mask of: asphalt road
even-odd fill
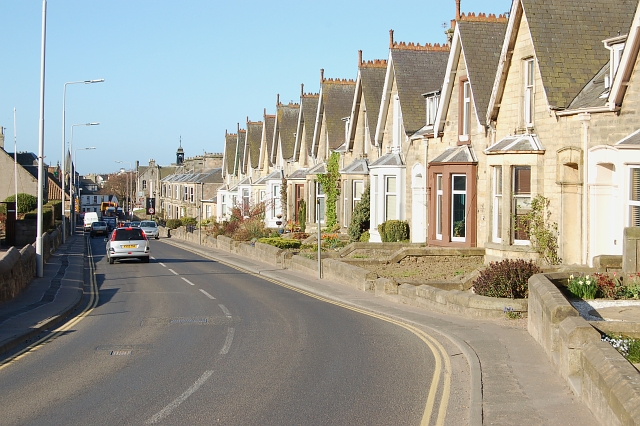
[[[2,425],[158,424],[169,425],[382,425],[465,424],[469,400],[450,398],[450,393],[465,395],[451,371],[448,358],[437,351],[437,342],[398,323],[304,294],[255,276],[165,244],[152,242],[152,263],[129,261],[109,265],[105,258],[102,238],[90,240],[95,264],[94,283],[99,291],[97,299],[87,297],[87,312],[61,335],[0,370]]]

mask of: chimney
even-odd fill
[[[359,68],[362,64],[362,50],[358,50],[358,66]]]
[[[304,96],[304,85],[305,84],[301,83],[301,97]]]
[[[279,94],[277,94],[277,98],[276,105],[280,105],[280,99]]]
[[[460,10],[461,0],[456,0],[456,20],[459,20],[460,18]]]
[[[393,48],[394,40],[394,31],[392,28],[390,31],[389,29],[390,43],[390,48]]]
[[[4,151],[4,127],[0,126],[0,149],[3,149]]]
[[[324,81],[324,69],[320,69],[320,82],[321,86]]]

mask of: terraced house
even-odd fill
[[[460,12],[460,1],[445,44],[397,43],[391,30],[388,60],[363,61],[359,51],[355,80],[321,78],[319,95],[301,93],[299,104],[277,105],[271,126],[263,120],[260,148],[248,142],[251,171],[247,189],[253,200],[267,200],[273,207],[267,223],[272,227],[278,214],[286,221],[306,222],[308,230],[325,221],[326,196],[316,177],[326,172],[326,162],[333,151],[340,154],[340,194],[336,207],[341,229],[348,227],[352,210],[367,185],[371,185],[371,241],[381,241],[376,226],[390,219],[406,220],[410,224],[412,242],[436,246],[485,248],[487,261],[511,257],[538,258],[524,222],[537,195],[548,201],[549,225],[558,224],[558,255],[565,263],[592,264],[596,256],[622,253],[623,229],[640,223],[640,128],[637,124],[638,89],[635,74],[639,48],[637,1],[615,0],[606,5],[593,1],[559,4],[546,0],[514,0],[508,17]],[[239,181],[237,139],[227,137],[225,151],[225,189],[218,194],[228,197],[227,206],[240,196],[234,187]],[[309,206],[305,219],[298,215],[301,200]]]

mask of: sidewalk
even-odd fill
[[[232,265],[317,295],[401,320],[429,331],[432,335],[441,334],[460,350],[448,355],[465,354],[471,373],[471,391],[470,424],[475,425],[594,425],[598,424],[591,412],[572,392],[566,384],[556,373],[543,350],[528,333],[525,322],[507,320],[473,320],[433,312],[399,303],[395,296],[378,297],[345,285],[318,278],[317,276],[296,271],[276,269],[271,265],[224,251],[202,246],[182,240],[162,238],[161,242],[183,248],[211,259]]]
[[[69,316],[80,303],[83,294],[84,276],[84,236],[80,233],[67,238],[66,242],[53,254],[43,268],[43,278],[35,277],[19,296],[12,300],[0,303],[0,354],[8,351],[15,346],[38,334],[42,331],[55,325]]]

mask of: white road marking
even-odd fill
[[[209,298],[213,300],[215,300],[215,297],[214,297],[204,290],[202,289],[200,289],[200,293],[201,292],[207,296]]]
[[[183,280],[189,284],[193,286],[195,285],[195,284],[191,282],[187,279],[183,277],[181,277],[182,279]]]
[[[158,262],[161,266],[166,267],[166,265],[164,263],[160,262]]]
[[[172,269],[169,268],[168,270],[172,272],[173,274],[178,275],[179,275],[177,272]]]
[[[219,306],[227,318],[231,318],[232,317],[231,314],[225,306],[221,304],[219,304]]]
[[[153,260],[156,260],[156,258],[152,256],[149,257]]]
[[[229,328],[228,331],[227,337],[226,337],[224,345],[220,352],[220,355],[226,355],[228,352],[230,348],[233,339],[234,333],[234,328]]]
[[[158,422],[169,415],[176,408],[183,402],[191,395],[198,390],[200,386],[205,383],[213,373],[213,370],[207,370],[194,384],[181,395],[171,403],[161,410],[148,420],[147,419],[146,424],[153,424]]]

